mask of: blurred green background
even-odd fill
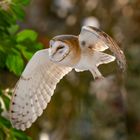
[[[140,57],[140,0],[29,0],[0,0],[0,140],[27,140],[31,139],[36,140],[140,140]],[[78,35],[83,25],[90,25],[100,28],[114,38],[126,55],[127,65],[127,73],[122,81],[120,78],[120,74],[116,69],[114,63],[101,67],[101,71],[107,76],[106,80],[101,82],[97,81],[93,81],[92,75],[89,72],[77,73],[73,71],[66,76],[58,85],[53,96],[51,101],[41,117],[28,129],[24,132],[15,129],[10,125],[8,112],[10,100],[14,86],[28,61],[37,50],[48,47],[49,40],[54,36],[61,34],[71,34]]]

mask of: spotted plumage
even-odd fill
[[[24,130],[30,127],[33,122],[42,114],[47,105],[50,101],[55,89],[58,82],[68,73],[73,69],[77,71],[82,71],[89,70],[92,74],[95,79],[103,77],[98,68],[99,65],[104,64],[110,63],[116,59],[121,69],[125,70],[126,63],[124,54],[112,38],[102,31],[94,27],[84,26],[81,31],[80,36],[68,35],[60,35],[53,38],[50,42],[50,48],[48,49],[41,50],[34,54],[34,55],[31,59],[27,65],[15,87],[13,95],[11,100],[10,113],[10,119],[13,126],[18,129]],[[113,52],[114,56],[103,52],[107,49],[109,49]]]

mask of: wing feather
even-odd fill
[[[124,71],[126,70],[126,61],[125,56],[123,52],[119,47],[117,44],[109,35],[102,31],[94,27],[88,26],[83,26],[81,32],[79,36],[79,41],[82,47],[82,42],[83,40],[87,43],[83,45],[87,45],[91,47],[93,47],[91,48],[97,51],[104,51],[109,48],[116,58],[118,64],[121,70]]]
[[[72,68],[61,66],[50,61],[48,55],[48,49],[39,51],[35,54],[27,65],[15,87],[11,102],[10,113],[10,119],[13,126],[14,127],[18,129],[25,130],[25,129],[30,127],[31,125],[37,118],[39,116],[43,113],[43,111],[47,106],[47,105],[50,101],[55,89],[57,84],[66,74],[72,70]]]

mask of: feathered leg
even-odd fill
[[[98,66],[102,64],[106,64],[114,61],[115,59],[115,57],[113,56],[102,52],[94,51],[92,58],[94,61],[94,62],[93,66],[90,70],[95,80],[96,79],[102,79],[103,77],[99,70],[98,71]]]
[[[95,68],[90,69],[90,71],[92,74],[94,79],[100,79],[104,78],[102,74],[100,72],[97,67],[93,67]]]

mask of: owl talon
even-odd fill
[[[96,82],[98,79],[98,81],[101,80],[106,79],[102,76],[98,77],[95,77]]]

